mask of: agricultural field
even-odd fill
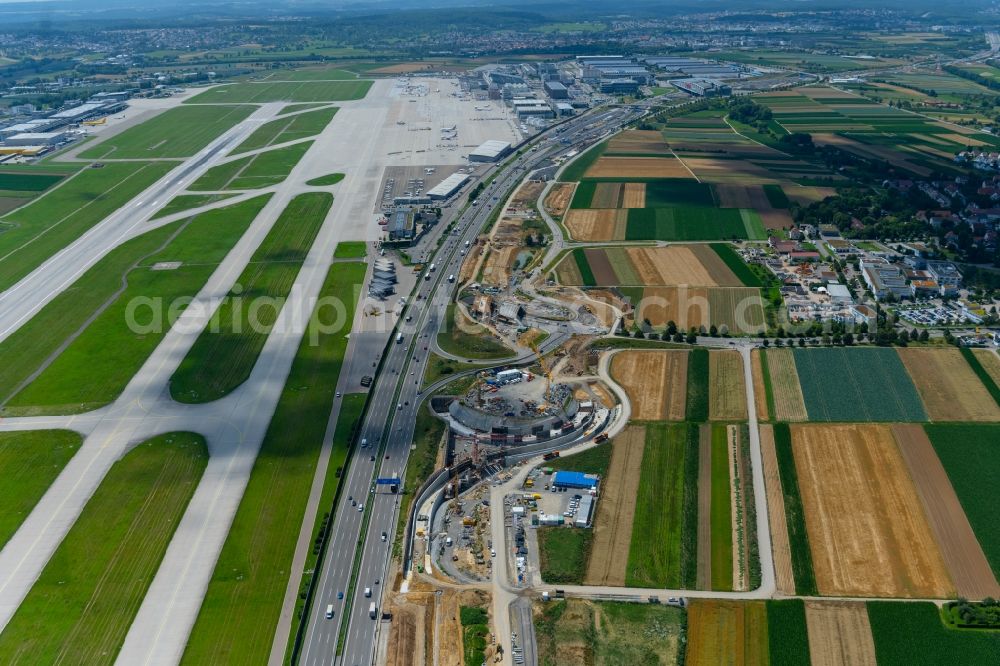
[[[810,421],[834,421],[855,422],[878,421],[925,421],[926,415],[922,402],[912,381],[895,350],[887,348],[826,348],[822,349],[794,349],[795,366]]]
[[[609,664],[640,664],[651,666],[671,666],[677,663],[684,638],[684,610],[662,605],[568,599],[534,606],[534,620],[540,666],[558,666],[569,663],[580,666],[599,666]]]
[[[566,255],[556,267],[555,272],[561,284],[577,286],[674,286],[681,285],[715,287],[740,287],[745,286],[715,250],[714,246],[693,244],[658,247],[617,247],[576,249]]]
[[[760,437],[763,475],[765,480],[765,486],[777,590],[784,595],[793,595],[796,590],[786,517],[784,493],[775,446],[774,431],[772,425],[762,424],[760,428]],[[785,443],[788,463],[794,471],[794,465],[791,459],[790,440]],[[783,425],[785,431],[787,435],[787,425]],[[800,508],[801,501],[794,506]]]
[[[709,467],[710,471],[710,506],[708,512],[710,527],[710,545],[711,563],[710,590],[731,591],[734,587],[734,545],[731,477],[730,470],[729,427],[722,424],[712,424],[711,429],[711,439]],[[699,505],[699,522],[701,521],[702,507]],[[699,465],[703,467],[704,463],[699,459]]]
[[[929,598],[954,596],[955,588],[891,428],[883,425],[796,425],[791,428],[792,446],[818,592],[823,595]]]
[[[601,496],[594,521],[593,536],[584,583],[590,585],[624,586],[628,559],[628,548],[624,546],[631,538],[647,429],[641,425],[631,424],[612,441],[610,463],[601,482]]]
[[[697,426],[685,423],[677,424],[651,423],[646,425],[646,438],[636,502],[626,575],[626,586],[633,587],[671,588],[692,587],[696,584],[697,490],[699,437]]]
[[[192,191],[207,191],[253,189],[271,186],[282,182],[288,175],[313,144],[310,140],[249,155],[245,157],[230,160],[209,169],[188,188]]]
[[[0,635],[0,661],[9,664],[55,663],[66,659],[79,663],[110,663],[121,647],[133,619],[158,568],[168,544],[207,465],[208,455],[205,439],[193,433],[168,433],[139,444],[112,466]]]
[[[671,156],[664,155],[658,156],[614,156],[607,151],[592,164],[584,175],[588,178],[609,178],[628,179],[635,178],[639,179],[652,178],[690,178],[691,174],[685,166],[683,162]],[[614,207],[612,206],[594,206],[598,207]]]
[[[761,601],[744,602],[701,599],[692,599],[688,608],[688,630],[685,666],[714,666],[720,664],[730,664],[734,666],[751,666],[769,663],[770,648],[769,643],[767,605]]]
[[[812,666],[874,666],[876,662],[875,648],[865,602],[847,601],[821,601],[811,600],[805,602],[805,612],[808,631],[808,644]]]
[[[807,419],[807,415],[794,354],[792,349],[771,349],[759,352],[762,361],[765,379],[765,388],[769,403],[769,409],[773,415],[774,420],[782,422],[803,421]]]
[[[180,158],[192,156],[222,134],[247,118],[257,107],[250,105],[234,106],[203,106],[199,107],[179,106],[168,110],[143,123],[108,138],[81,153],[80,157],[87,159],[125,159]]]
[[[203,403],[218,399],[229,393],[247,379],[279,314],[274,307],[255,311],[256,326],[248,326],[251,305],[247,299],[234,299],[237,294],[231,293],[218,308],[208,326],[197,339],[170,379],[170,392],[174,399],[186,403]],[[333,196],[326,193],[308,193],[296,196],[283,211],[237,281],[242,293],[280,299],[287,296],[333,201]]]
[[[5,390],[0,397],[6,413],[76,413],[107,404],[116,398],[170,329],[172,315],[166,310],[179,299],[195,296],[268,200],[266,196],[213,210],[144,234],[116,248],[0,345],[0,377]],[[142,308],[131,317],[139,327],[130,327],[129,307],[139,298],[161,299],[162,309]],[[157,270],[157,266],[176,262],[181,265],[171,270]],[[123,279],[128,285],[121,291]]]
[[[327,424],[347,343],[343,332],[319,333],[336,323],[336,313],[313,311],[309,331],[318,331],[313,341],[308,333],[302,339],[252,471],[228,537],[224,545],[181,663],[245,663],[266,661],[280,613],[296,543]],[[347,322],[352,321],[357,291],[364,279],[365,264],[358,262],[332,264],[319,297],[347,304]],[[330,461],[333,470],[344,464],[351,443],[345,437],[336,442]],[[342,409],[337,427],[351,433],[353,424]],[[335,478],[331,493],[340,479]]]
[[[77,433],[64,430],[43,430],[0,433],[0,478],[4,478],[3,489],[0,493],[0,550],[7,542],[30,513],[54,480],[78,450],[83,438]]]
[[[1000,473],[1000,458],[997,454],[1000,446],[1000,425],[956,425],[930,424],[925,426],[926,432],[960,502],[966,516],[990,565],[995,578],[1000,579],[1000,530],[997,525],[997,518],[1000,514],[1000,503],[996,493],[982,491],[990,486]]]
[[[710,388],[709,399],[709,418],[714,421],[722,420],[731,421],[736,420],[741,421],[747,419],[747,408],[742,358],[738,352],[726,350],[718,351],[709,351],[709,384]]]
[[[632,300],[634,305],[638,300],[638,307],[635,313],[636,321],[648,321],[653,328],[662,328],[672,321],[682,330],[693,328],[716,326],[721,330],[724,325],[731,334],[755,334],[765,326],[764,306],[759,288],[749,287],[719,288],[697,287],[645,287]]]
[[[933,603],[903,603],[883,601],[869,601],[867,605],[869,620],[874,641],[875,651],[879,666],[930,666],[947,663],[962,664],[984,664],[1000,662],[1000,633],[993,631],[959,630],[947,628],[943,623],[938,609]]]
[[[237,147],[232,151],[233,155],[249,151],[268,147],[272,145],[307,138],[321,133],[333,118],[338,108],[330,107],[279,118],[262,125]]]
[[[189,99],[185,100],[184,104],[234,104],[280,102],[331,102],[363,99],[371,86],[372,80],[349,80],[285,82],[255,82],[226,84],[213,87]]]
[[[623,351],[616,354],[612,360],[610,370],[612,376],[625,390],[631,402],[633,419],[643,421],[680,421],[685,419],[688,350],[665,350],[661,351]]]
[[[133,162],[129,163],[110,163],[99,169],[87,168],[31,203],[0,219],[0,291],[7,289],[40,265],[51,256],[68,245],[169,172],[176,165],[172,163]]]
[[[958,349],[954,348],[947,349],[901,348],[898,352],[922,399],[929,418],[935,421],[1000,421],[1000,408]]]

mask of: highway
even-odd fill
[[[309,666],[336,663],[359,665],[373,663],[380,622],[369,617],[369,606],[374,600],[381,614],[381,594],[389,564],[399,508],[399,496],[373,486],[375,477],[403,477],[413,435],[416,415],[421,397],[418,392],[424,361],[440,328],[455,285],[448,281],[448,275],[457,275],[464,257],[460,251],[481,232],[496,207],[505,203],[507,193],[543,161],[575,147],[587,146],[641,115],[642,109],[614,108],[576,117],[535,140],[538,150],[530,150],[498,168],[493,182],[478,196],[483,205],[467,207],[455,223],[454,228],[430,259],[438,267],[428,280],[420,279],[407,307],[414,320],[402,328],[403,342],[390,344],[380,372],[373,386],[371,400],[355,453],[339,496],[331,538],[326,551],[314,595],[299,661]],[[338,637],[345,622],[346,634],[338,661]],[[352,572],[361,550],[357,576],[351,588]],[[572,145],[560,143],[560,136],[572,137]],[[327,606],[333,604],[334,617],[326,618]],[[371,599],[364,596],[365,587],[373,590]]]

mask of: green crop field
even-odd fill
[[[712,243],[710,246],[742,283],[749,287],[761,287],[762,284],[759,277],[753,272],[736,252],[731,245],[724,243]]]
[[[263,442],[228,537],[224,545],[182,661],[189,664],[261,663],[267,660],[289,578],[294,551],[333,401],[357,301],[365,273],[365,263],[334,263],[327,274],[320,299],[332,298],[347,306],[346,319],[338,321],[335,311],[313,311],[309,331],[303,338]],[[349,441],[339,440],[330,460],[333,469],[344,466]],[[348,426],[354,413],[343,419]]]
[[[799,666],[810,663],[810,653],[805,612],[803,601],[799,599],[789,599],[785,600],[770,600],[766,601],[770,666]]]
[[[646,427],[646,438],[626,572],[626,587],[672,588],[689,587],[694,576],[697,529],[697,496],[698,427],[688,424],[648,423]],[[694,483],[687,482],[692,475]],[[694,520],[688,518],[693,512]]]
[[[317,187],[332,186],[344,180],[345,174],[341,173],[332,173],[309,180],[306,184],[310,186]]]
[[[0,493],[0,550],[6,544],[30,513],[54,480],[77,451],[82,443],[82,438],[78,433],[63,430],[11,432],[0,433],[0,478],[4,479]]]
[[[306,112],[291,116],[279,118],[261,126],[235,149],[230,153],[235,154],[266,147],[271,145],[309,137],[318,134],[323,131],[335,115],[337,108],[331,107]]]
[[[608,145],[608,141],[604,141],[594,146],[579,156],[570,163],[559,176],[559,182],[577,182],[582,180],[585,173],[607,149]]]
[[[237,281],[239,292],[230,292],[216,311],[211,321],[198,338],[170,380],[170,391],[175,400],[187,403],[203,403],[218,399],[229,393],[247,379],[278,315],[278,310],[289,292],[332,203],[332,196],[325,193],[309,193],[296,196],[283,211]],[[273,299],[273,307],[254,306],[258,299]]]
[[[227,84],[211,88],[185,101],[184,104],[231,104],[281,102],[331,102],[362,99],[367,93],[373,82],[369,80],[340,80],[334,81],[274,82],[259,82]]]
[[[947,628],[942,622],[939,609],[932,603],[905,603],[881,601],[869,601],[867,608],[879,666],[938,666],[942,664],[1000,664],[1000,632],[984,630],[959,630]]]
[[[692,180],[682,179],[662,179],[646,182],[646,208],[699,206],[712,207],[718,205],[712,186]]]
[[[808,535],[805,522],[804,510],[798,483],[789,424],[778,423],[773,426],[775,449],[783,495],[786,521],[796,592],[801,595],[812,596],[817,595],[817,590]]]
[[[612,450],[610,443],[598,445],[584,451],[560,457],[545,463],[545,467],[549,467],[555,470],[572,470],[587,474],[596,474],[602,477],[606,476],[610,461]]]
[[[709,353],[707,349],[701,348],[693,348],[688,356],[686,400],[686,420],[696,423],[705,422],[709,417]]]
[[[366,257],[367,253],[367,243],[363,241],[340,241],[337,246],[334,253],[334,257],[338,259],[362,259]]]
[[[152,219],[157,219],[226,199],[237,195],[232,194],[190,195],[177,195],[154,215]]]
[[[733,587],[732,501],[731,496],[727,428],[726,424],[712,424],[711,451],[711,508],[710,512],[711,532],[711,590],[731,591]]]
[[[0,171],[0,190],[31,192],[40,192],[45,190],[62,180],[65,175]]]
[[[11,380],[11,390],[19,386],[91,317],[96,317],[28,385],[7,401],[8,412],[75,413],[113,402],[163,338],[180,311],[170,311],[178,300],[195,296],[270,197],[262,196],[231,206],[206,212],[182,223],[175,223],[129,241],[106,257],[67,291],[71,303],[63,309],[64,299],[57,298],[13,336],[0,344],[0,359],[9,358],[16,373],[2,373]],[[176,270],[151,270],[158,262],[182,262]],[[120,293],[116,292],[124,278],[128,286]],[[31,336],[40,336],[43,340],[37,343]],[[25,363],[21,356],[27,356],[32,363]]]
[[[926,424],[924,427],[944,467],[995,576],[1000,580],[1000,497],[990,489],[1000,476],[1000,425],[993,424],[971,425],[954,425]]]
[[[771,206],[778,209],[788,209],[790,202],[786,194],[781,185],[773,184],[765,184],[762,188]]]
[[[249,116],[257,108],[250,105],[237,106],[179,106],[168,110],[151,119],[100,142],[79,155],[86,159],[119,159],[180,158],[192,156],[222,134]]]
[[[927,417],[916,389],[895,350],[888,348],[844,348],[798,349],[794,351],[797,371],[810,421],[868,422],[873,421],[926,421]]]
[[[312,145],[311,141],[300,143],[265,151],[223,163],[209,169],[188,188],[192,191],[214,191],[232,189],[254,189],[270,186],[282,182]]]
[[[678,206],[667,208],[629,209],[626,230],[626,240],[704,241],[746,239],[750,236],[739,209],[723,209],[700,206]]]
[[[101,169],[85,169],[70,180],[30,204],[0,219],[0,291],[6,290],[54,254],[68,245],[162,177],[176,165],[172,163],[136,163],[108,164]]]
[[[70,663],[113,663],[170,541],[207,464],[208,455],[204,437],[191,433],[168,433],[142,443],[114,463],[0,635],[0,661],[6,664]]]

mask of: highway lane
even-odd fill
[[[49,258],[28,275],[0,295],[0,343],[114,248],[141,231],[156,213],[191,182],[226,156],[227,150],[247,137],[263,123],[273,118],[283,105],[274,103],[263,105],[246,119],[229,130],[191,158],[184,161],[147,189]]]
[[[415,321],[403,327],[404,342],[390,344],[383,367],[373,387],[372,401],[360,435],[370,448],[359,448],[351,465],[337,511],[332,536],[325,555],[309,617],[300,662],[306,664],[326,664],[334,662],[342,622],[348,623],[340,664],[371,664],[380,623],[369,618],[369,606],[374,600],[380,611],[381,589],[389,563],[399,505],[398,496],[384,491],[371,493],[376,470],[383,476],[403,476],[412,438],[419,401],[419,381],[427,355],[455,286],[446,280],[448,275],[457,275],[464,256],[458,251],[479,234],[497,205],[502,205],[507,192],[541,162],[575,146],[584,147],[642,113],[614,108],[574,119],[561,127],[555,137],[542,136],[539,150],[527,153],[507,164],[479,197],[485,204],[466,209],[432,259],[439,266],[430,280],[419,280],[409,307]],[[361,557],[354,589],[349,589],[357,548],[361,547]],[[385,435],[384,451],[374,455],[372,448]],[[351,505],[351,499],[365,502],[364,512]],[[570,145],[559,143],[559,135],[574,137]],[[334,605],[334,618],[326,619],[326,608]],[[372,588],[372,598],[363,596],[365,587]],[[367,531],[362,535],[366,515],[368,520]]]

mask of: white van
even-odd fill
[[[326,609],[326,611],[325,615],[327,619],[332,619],[334,615],[334,606],[333,604],[329,604]]]
[[[366,598],[370,598],[372,594],[372,591],[370,587],[366,587],[364,590],[364,595]]]

